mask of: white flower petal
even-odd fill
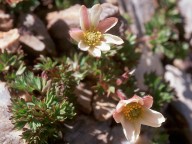
[[[97,48],[98,48],[102,51],[109,51],[110,49],[110,45],[105,43],[106,42],[101,42],[101,45],[97,46]]]
[[[123,122],[122,121],[123,117],[122,113],[120,113],[116,111],[113,112],[113,117],[116,122],[117,123]]]
[[[83,31],[79,29],[73,29],[69,31],[70,36],[76,41],[78,42],[82,39],[83,33]]]
[[[101,57],[101,50],[97,48],[91,48],[93,49],[89,49],[89,53],[95,57]]]
[[[104,42],[109,43],[110,43],[119,45],[125,42],[119,37],[111,34],[103,34],[104,38],[106,41]]]
[[[131,143],[135,143],[139,136],[140,132],[141,125],[140,123],[132,122],[129,121],[124,118],[122,122],[121,123],[123,127],[123,131],[127,140]]]
[[[141,124],[146,125],[153,127],[160,127],[161,125],[165,120],[164,116],[160,113],[156,111],[150,109],[144,108],[143,117],[142,115],[141,121],[140,119]]]
[[[96,27],[98,25],[100,18],[100,17],[102,10],[102,6],[101,8],[100,4],[97,4],[92,7],[90,12],[91,14],[90,13],[91,17],[90,15],[91,21],[91,25]]]
[[[78,44],[79,49],[83,51],[87,51],[89,48],[88,44],[87,46],[83,41],[80,41]]]
[[[127,104],[127,100],[120,100],[116,107],[116,110],[118,113],[122,111],[123,107]]]

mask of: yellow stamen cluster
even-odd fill
[[[138,103],[134,102],[134,103],[127,104],[123,109],[122,111],[126,119],[132,121],[138,119],[141,115],[143,111],[142,106]]]
[[[94,47],[100,43],[102,35],[102,33],[98,31],[94,30],[91,30],[84,32],[83,37],[84,42],[88,45],[92,47]]]

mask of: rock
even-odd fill
[[[151,53],[153,52],[144,51],[140,58],[139,63],[135,71],[135,75],[137,82],[137,86],[142,90],[147,90],[147,86],[145,85],[144,84],[144,74],[152,72],[154,72],[158,75],[163,75],[163,67],[161,62],[158,56],[158,55]]]
[[[62,22],[71,28],[75,28],[79,27],[79,13],[81,5],[77,4],[75,5],[70,7],[70,8],[63,10],[59,11],[51,12],[47,14],[46,18],[48,25],[47,24],[48,29],[53,29],[51,28],[55,27],[55,23],[58,23],[58,21]],[[63,27],[62,29],[64,32],[65,28],[64,30],[65,27]]]
[[[75,5],[65,10],[63,10],[58,12],[54,12],[48,13],[47,17],[46,17],[48,25],[47,26],[49,30],[49,32],[57,45],[57,49],[62,53],[67,53],[71,50],[72,44],[70,41],[70,38],[69,33],[70,27],[72,28],[77,27],[75,28],[79,27],[79,15],[80,5]]]
[[[8,105],[12,104],[11,103],[10,98],[11,97],[9,92],[5,84],[6,83],[0,82],[0,100],[1,98],[0,105],[0,117],[0,143],[3,144],[24,144],[24,142],[19,135],[21,135],[22,132],[20,131],[13,130],[13,125],[9,119],[10,119],[11,115],[8,111]]]
[[[191,144],[190,140],[191,138],[191,133],[189,131],[189,127],[188,123],[181,112],[174,105],[172,101],[167,107],[164,115],[166,118],[166,122],[165,120],[164,126],[169,137],[169,142],[168,144],[172,143],[173,144],[182,144],[180,143],[187,144]]]
[[[165,68],[166,70],[165,75],[165,79],[170,82],[170,86],[175,89],[178,99],[174,101],[171,103],[176,110],[183,116],[182,119],[184,119],[187,121],[187,125],[185,129],[186,133],[187,134],[190,141],[192,144],[191,134],[192,136],[192,114],[191,116],[192,110],[192,106],[191,108],[192,103],[192,99],[191,95],[192,91],[192,80],[190,75],[184,72],[173,66],[169,65],[168,64]]]
[[[84,85],[86,84],[80,83],[77,87],[75,93],[77,97],[77,103],[78,103],[80,107],[79,108],[84,112],[88,114],[90,114],[92,110],[92,106],[91,106],[93,94],[91,90],[86,86]]]
[[[48,13],[46,19],[48,24],[47,26],[51,35],[53,38],[58,47],[57,47],[59,51],[68,52],[71,50],[72,45],[70,40],[69,31],[70,29],[74,28],[78,28],[80,27],[79,20],[79,13],[81,5],[77,4],[73,6],[72,6],[69,8],[64,10]],[[110,33],[117,35],[123,36],[125,31],[127,28],[127,23],[119,14],[118,7],[114,6],[111,4],[106,3],[101,5],[103,8],[103,10],[100,19],[101,20],[108,17],[114,16],[119,18],[119,22],[118,23],[115,27],[110,30]]]
[[[187,58],[183,60],[181,59],[174,59],[173,64],[175,66],[180,69],[180,70],[185,71],[191,68],[192,68],[192,62],[190,58],[188,56]]]
[[[123,128],[122,128],[121,124],[119,124],[113,127],[112,128],[109,134],[109,143],[112,144],[131,144],[133,143],[129,143],[126,138],[123,132]],[[152,140],[151,140],[153,135],[152,132],[154,133],[154,131],[152,130],[153,129],[145,126],[142,126],[141,128],[141,132],[138,139],[135,144],[152,144]]]
[[[69,128],[71,127],[69,126],[68,130],[65,130],[65,137],[66,143],[77,144],[108,144],[108,140],[109,128],[111,123],[110,121],[100,122],[97,121],[89,117],[85,116],[79,116],[77,120],[74,122],[73,127]]]
[[[100,16],[100,20],[102,20],[109,17],[118,17],[119,15],[119,8],[118,7],[113,5],[109,3],[103,3],[102,5],[101,3],[102,11],[102,12]]]
[[[191,16],[192,8],[192,1],[190,0],[181,0],[179,1],[178,2],[178,6],[180,13],[183,18],[184,22],[183,21],[184,25],[185,35],[184,37],[189,40],[190,40],[190,44],[192,45],[192,14]]]
[[[19,35],[20,37],[18,30],[19,29],[11,29],[13,30],[9,30],[8,32],[0,32],[0,48],[2,51],[7,50],[9,52],[15,52],[18,47],[19,43]]]
[[[114,126],[111,130],[109,136],[110,144],[127,144],[128,143],[126,137],[125,139],[125,135],[124,135],[122,126],[119,124],[119,126]]]
[[[100,0],[102,4],[103,3],[109,3],[114,5],[118,5],[118,0]]]
[[[114,110],[115,110],[116,106],[116,102],[117,103],[111,96],[108,97],[104,95],[96,95],[95,97],[94,95],[93,104],[93,108],[94,116],[97,120],[101,121],[105,121],[111,118]]]
[[[42,21],[36,16],[33,14],[22,14],[19,18],[19,22],[18,26],[21,34],[20,41],[25,46],[27,51],[32,52],[38,54],[48,54],[55,55],[55,53],[56,55],[55,46],[51,38],[48,33],[46,28]]]
[[[128,13],[131,18],[132,22],[131,27],[131,29],[133,33],[138,35],[139,36],[143,36],[145,32],[144,24],[149,21],[152,17],[155,11],[155,9],[157,6],[157,1],[155,0],[120,0],[122,1],[118,1],[118,2],[120,9],[121,14],[123,14]]]
[[[48,8],[52,8],[54,6],[52,6],[53,4],[53,0],[40,0],[40,1],[43,6],[47,6]]]
[[[13,19],[12,19],[10,14],[7,14],[3,12],[5,11],[0,11],[0,31],[8,31],[13,28]]]
[[[153,143],[149,138],[147,135],[141,134],[138,139],[136,143],[134,144],[153,144]]]

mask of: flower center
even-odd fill
[[[141,115],[143,110],[141,105],[138,103],[134,102],[134,103],[127,104],[123,109],[123,111],[122,111],[126,119],[131,121],[134,120],[138,119]]]
[[[83,38],[84,42],[88,45],[92,47],[94,47],[100,43],[102,35],[101,32],[94,30],[89,30],[85,32],[84,31]]]

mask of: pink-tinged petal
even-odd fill
[[[120,100],[116,107],[116,112],[118,112],[118,113],[122,111],[123,107],[126,106],[126,105],[134,102],[139,103],[142,105],[143,105],[143,101],[141,97],[134,95],[136,96],[134,96],[131,98],[127,100]]]
[[[82,39],[83,35],[83,31],[79,29],[73,29],[69,31],[70,36],[76,41],[78,42]]]
[[[91,15],[90,17],[91,19],[91,25],[95,27],[97,27],[98,24],[100,20],[100,16],[102,11],[102,6],[101,8],[100,4],[98,4],[94,5],[91,9],[91,13],[90,11]]]
[[[110,50],[110,46],[104,42],[101,42],[101,45],[97,46],[97,48],[98,48],[102,51],[109,51]]]
[[[123,131],[127,140],[132,144],[136,142],[139,136],[141,127],[141,124],[139,123],[127,121],[125,118],[121,123],[123,128]]]
[[[88,51],[89,47],[90,46],[86,45],[83,41],[80,41],[78,44],[79,49],[83,51]]]
[[[117,95],[120,99],[121,100],[125,100],[126,99],[126,95],[119,89],[115,91],[117,92],[116,93]],[[119,80],[117,80],[116,83],[119,83],[117,81]]]
[[[117,123],[118,123],[122,122],[123,118],[123,115],[122,114],[115,111],[113,113],[113,117],[116,122]]]
[[[92,56],[97,57],[101,57],[101,50],[97,48],[91,48],[93,49],[89,49],[89,52]]]
[[[143,99],[140,97],[136,95],[135,95],[130,99],[134,99],[134,102],[136,102],[142,105],[144,104]]]
[[[124,106],[126,106],[127,101],[126,103],[126,101],[128,100],[120,100],[116,107],[116,112],[119,113],[121,112]]]
[[[147,108],[151,108],[153,104],[153,97],[148,95],[149,96],[144,96],[143,98],[144,106]]]
[[[90,25],[90,20],[89,16],[90,18],[88,10],[84,5],[82,5],[80,11],[80,25],[82,30],[86,30],[89,29]]]
[[[150,109],[144,108],[144,111],[141,119],[140,120],[141,124],[146,125],[153,127],[160,127],[163,122],[165,122],[165,120],[164,116],[160,113],[156,111]]]
[[[103,34],[104,38],[106,43],[110,43],[119,45],[124,43],[124,42],[120,37],[110,34]]]
[[[114,17],[109,17],[111,18],[107,18],[99,22],[97,29],[101,32],[104,33],[106,32],[116,25],[118,21],[118,19]]]

